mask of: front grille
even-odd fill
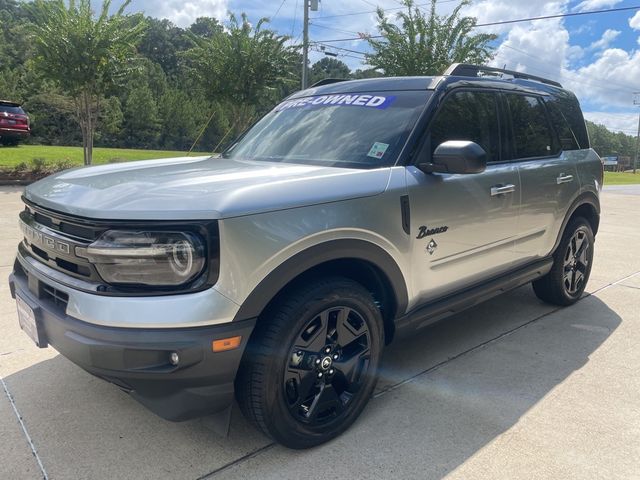
[[[59,309],[60,313],[65,313],[68,304],[69,298],[68,294],[50,285],[45,281],[30,277],[29,273],[24,269],[19,260],[15,260],[13,273],[18,278],[24,281],[28,285],[30,290],[41,299],[50,301]]]
[[[41,290],[40,293],[40,298],[45,299],[51,300],[57,306],[65,310],[67,306],[69,298],[68,294],[65,293],[51,286],[41,282],[40,285]]]
[[[69,215],[52,211],[34,204],[23,197],[26,207],[20,214],[20,225],[24,234],[24,239],[18,246],[19,255],[26,260],[25,266],[35,262],[45,265],[56,272],[47,272],[46,275],[61,284],[77,289],[105,295],[170,295],[192,291],[199,291],[215,284],[218,278],[220,245],[218,221],[212,220],[188,221],[163,221],[113,220],[91,219]],[[183,230],[196,233],[204,238],[207,244],[207,267],[201,276],[189,283],[178,288],[156,288],[144,285],[117,286],[106,284],[99,275],[95,266],[85,258],[86,248],[109,229],[154,230],[166,231]],[[50,291],[44,293],[60,303],[65,298],[58,298]],[[66,279],[59,276],[56,271],[73,278]]]
[[[92,242],[104,231],[104,227],[88,226],[79,222],[75,223],[68,217],[27,205],[24,211],[20,215],[21,227],[24,234],[24,240],[20,247],[21,254],[25,254],[55,270],[79,279],[94,282],[100,281],[95,269],[88,260],[78,255],[75,247],[85,248]]]
[[[48,211],[36,209],[36,207],[27,206],[25,209],[31,216],[35,222],[52,230],[73,238],[93,241],[97,239],[104,229],[97,227],[88,225],[78,221],[74,221],[69,217],[61,215]]]

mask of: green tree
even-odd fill
[[[101,108],[101,112],[96,133],[96,143],[100,145],[108,145],[116,143],[124,121],[124,116],[120,99],[116,96],[112,96],[105,99]]]
[[[372,68],[367,69],[358,69],[350,75],[354,79],[359,79],[378,78],[383,76],[383,74]]]
[[[162,147],[175,150],[188,150],[196,139],[200,131],[207,120],[207,102],[199,95],[195,95],[191,92],[186,92],[177,88],[167,90],[160,100],[159,108],[162,136]]]
[[[229,117],[234,119],[232,124],[234,133],[245,129],[258,114],[278,100],[278,93],[284,84],[295,82],[294,67],[295,51],[286,44],[288,37],[279,35],[272,30],[263,28],[267,20],[263,18],[253,27],[244,13],[240,21],[231,13],[225,31],[220,31],[209,37],[191,36],[194,45],[186,54],[192,73],[211,102],[220,110],[224,110]]]
[[[36,66],[59,86],[74,101],[75,111],[82,133],[85,165],[91,164],[94,136],[100,112],[100,103],[106,91],[114,85],[131,68],[136,46],[145,29],[145,23],[140,15],[131,16],[124,13],[131,0],[126,0],[114,14],[110,15],[111,0],[104,0],[100,13],[97,17],[92,10],[90,0],[68,0],[68,6],[66,0],[35,0],[32,8],[34,19],[33,28]]]
[[[310,71],[310,85],[324,79],[328,78],[345,79],[349,79],[351,75],[351,72],[348,66],[343,62],[334,58],[324,57],[312,65]]]
[[[376,69],[382,69],[388,76],[417,75],[440,75],[451,63],[465,63],[484,64],[494,56],[489,43],[496,39],[496,35],[483,33],[470,34],[478,21],[472,17],[461,17],[461,9],[469,4],[470,0],[462,0],[451,14],[442,16],[436,13],[437,0],[431,0],[430,12],[426,16],[412,0],[401,0],[408,10],[397,13],[397,24],[388,19],[383,10],[378,8],[377,14],[378,28],[384,38],[380,40],[372,39],[368,40],[375,53],[365,55],[367,63]]]
[[[189,27],[189,31],[194,34],[201,37],[210,38],[214,36],[223,32],[224,28],[215,18],[207,17],[198,17],[193,24]]]
[[[129,147],[136,147],[153,148],[160,132],[160,122],[158,112],[158,107],[154,99],[151,89],[147,86],[143,84],[132,89],[128,95],[124,110],[124,132],[125,144]]]
[[[76,144],[81,140],[81,136],[76,125],[72,122],[69,122],[69,118],[73,116],[74,108],[73,101],[69,98],[54,91],[56,90],[48,89],[45,93],[37,94],[29,97],[25,103],[24,107],[30,115],[31,125],[31,139],[33,142],[42,143],[49,145],[71,145]]]

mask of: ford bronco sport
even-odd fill
[[[601,160],[590,146],[578,99],[555,82],[516,72],[459,64],[438,77],[381,78],[319,83],[284,100],[219,157],[168,159],[74,169],[44,179],[26,188],[20,222],[23,233],[10,283],[22,328],[41,347],[51,346],[89,372],[117,385],[158,415],[176,421],[217,412],[226,419],[235,397],[247,418],[275,440],[291,448],[308,448],[337,436],[352,424],[372,395],[383,347],[398,338],[510,289],[531,282],[538,298],[557,305],[571,305],[581,297],[589,278],[599,220],[599,196],[603,175]]]

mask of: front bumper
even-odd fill
[[[159,416],[172,421],[180,421],[221,411],[232,404],[234,393],[234,380],[247,342],[255,324],[255,320],[227,323],[204,327],[182,328],[128,328],[101,326],[81,321],[68,315],[48,286],[37,277],[20,271],[12,273],[9,279],[12,297],[18,295],[34,308],[37,321],[46,342],[70,360],[92,374],[117,385]],[[211,341],[238,335],[242,337],[240,347],[233,350],[213,353]],[[172,352],[179,354],[179,363],[175,366],[169,362]]]

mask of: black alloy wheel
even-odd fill
[[[585,276],[589,268],[590,260],[588,253],[590,250],[590,243],[586,230],[578,229],[573,235],[568,243],[563,264],[563,284],[566,291],[569,295],[574,295],[584,287],[585,280]]]
[[[304,449],[329,441],[342,433],[357,419],[372,395],[377,379],[377,372],[384,344],[383,321],[381,312],[370,292],[357,282],[341,277],[330,277],[322,279],[313,279],[287,291],[259,318],[242,360],[236,381],[236,397],[245,417],[270,437],[289,448]]]
[[[284,389],[288,408],[294,418],[305,423],[320,425],[338,417],[348,410],[348,406],[361,387],[369,366],[370,334],[367,324],[357,311],[347,306],[337,306],[325,310],[316,316],[301,329],[289,356],[289,361],[284,376]]]
[[[590,274],[593,262],[594,248],[595,241],[592,228],[587,220],[579,216],[570,221],[566,227],[561,240],[553,256],[554,262],[550,272],[543,277],[532,282],[535,294],[542,300],[549,303],[562,306],[568,306],[580,299],[586,287]]]

